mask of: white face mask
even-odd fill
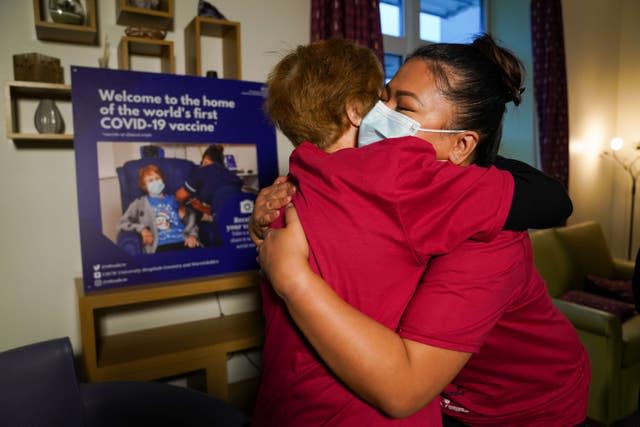
[[[363,119],[359,127],[358,140],[358,146],[361,147],[384,139],[408,136],[413,136],[419,131],[438,133],[457,133],[464,132],[464,130],[450,130],[421,128],[420,123],[411,118],[388,107],[382,101],[378,101],[374,107]]]
[[[157,179],[147,183],[147,190],[150,195],[156,197],[160,196],[165,187],[164,183],[161,179]]]

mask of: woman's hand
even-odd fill
[[[198,241],[196,237],[194,236],[189,236],[185,239],[184,244],[185,246],[189,248],[193,248],[197,246],[198,246]]]
[[[269,229],[259,249],[259,260],[262,270],[270,281],[276,293],[285,299],[298,289],[303,282],[313,273],[308,263],[309,249],[305,234],[293,205],[289,205],[285,212],[285,227],[280,229]]]
[[[152,245],[154,241],[154,237],[152,232],[147,228],[145,228],[139,233],[141,234],[142,242],[143,245],[146,246]]]
[[[291,202],[291,197],[295,192],[295,188],[292,184],[288,182],[286,177],[278,177],[274,182],[274,184],[261,190],[256,200],[253,213],[249,223],[249,231],[250,237],[255,245],[260,247],[270,224],[278,217],[280,208],[285,206]]]

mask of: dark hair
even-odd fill
[[[520,105],[524,72],[524,66],[514,54],[496,44],[492,37],[486,34],[481,34],[470,44],[437,43],[423,46],[415,50],[407,59],[418,59],[426,61],[434,76],[437,88],[455,107],[453,122],[448,124],[449,128],[471,130],[478,132],[479,138],[474,157],[474,162],[480,165],[487,165],[493,162],[498,151],[502,132],[502,123],[507,101]]]
[[[224,146],[217,144],[211,144],[205,151],[202,156],[202,161],[206,156],[212,161],[220,164],[224,166],[224,154],[223,156]]]
[[[381,65],[372,51],[345,39],[319,40],[308,45],[299,46],[279,61],[269,75],[267,80],[268,94],[264,107],[271,120],[287,137],[296,146],[305,141],[310,142],[322,149],[329,147],[348,129],[350,124],[346,108],[348,103],[353,103],[358,113],[364,116],[376,103],[383,85],[383,74]]]

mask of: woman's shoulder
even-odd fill
[[[404,137],[389,138],[383,139],[375,143],[373,143],[361,148],[362,150],[385,151],[393,151],[397,150],[402,151],[418,151],[420,152],[433,153],[435,157],[435,150],[430,142],[414,136],[402,136]]]
[[[430,262],[430,269],[432,274],[444,273],[453,270],[463,273],[470,271],[482,272],[488,275],[494,275],[501,272],[516,271],[516,267],[529,258],[530,250],[530,242],[527,232],[507,231],[502,230],[498,233],[495,238],[487,242],[482,242],[468,239],[448,253],[432,258]]]
[[[148,203],[148,197],[147,195],[143,195],[131,201],[129,206],[140,206],[145,204]]]
[[[431,144],[417,137],[409,136],[397,138],[385,139],[379,142],[362,147],[345,148],[329,154],[309,142],[305,142],[298,146],[293,152],[290,159],[291,165],[316,165],[320,167],[330,166],[336,168],[345,167],[351,170],[379,168],[379,162],[388,165],[419,161],[423,163],[435,161],[435,150]]]

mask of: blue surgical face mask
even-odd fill
[[[411,118],[388,107],[382,101],[378,101],[374,107],[363,119],[359,127],[358,140],[358,146],[361,147],[384,139],[408,136],[413,136],[419,131],[438,133],[456,133],[465,132],[462,130],[450,130],[421,128],[420,123]]]
[[[147,184],[147,190],[150,195],[156,197],[160,196],[165,187],[165,186],[164,182],[160,179],[159,179],[152,181]]]

